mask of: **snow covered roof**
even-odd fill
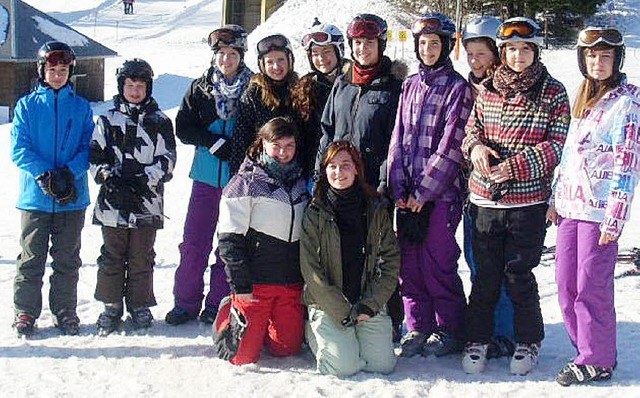
[[[25,61],[34,61],[38,50],[45,42],[54,40],[64,42],[73,48],[78,58],[91,58],[117,56],[116,52],[91,39],[52,17],[19,0],[0,0],[0,60]]]

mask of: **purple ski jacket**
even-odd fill
[[[473,104],[471,87],[465,79],[453,69],[450,59],[446,64],[434,71],[420,66],[419,73],[411,76],[404,82],[395,124],[390,144],[388,160],[389,180],[394,200],[405,199],[412,193],[420,204],[430,201],[443,201],[454,202],[462,199],[461,183],[463,184],[460,167],[464,160],[461,150],[461,145],[465,133],[464,129]]]

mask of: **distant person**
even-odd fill
[[[461,352],[464,344],[464,315],[466,300],[457,264],[461,251],[456,241],[455,232],[461,219],[463,198],[462,186],[464,182],[460,166],[464,161],[461,149],[465,126],[473,103],[470,85],[454,70],[450,56],[454,43],[455,26],[449,17],[440,13],[428,13],[414,21],[411,27],[416,57],[420,63],[418,73],[404,81],[388,156],[389,185],[396,209],[397,232],[402,258],[400,273],[400,290],[403,301],[407,334],[402,338],[400,356],[410,357],[416,354],[442,356]]]
[[[467,23],[462,33],[462,42],[467,54],[467,62],[470,68],[468,80],[471,85],[474,100],[478,97],[479,93],[485,89],[484,85],[491,77],[496,69],[501,63],[496,41],[497,29],[501,23],[499,19],[488,16],[483,16],[472,20]],[[493,337],[488,349],[487,357],[490,358],[513,355],[514,346],[513,339],[514,334],[513,327],[513,306],[506,290],[506,282],[501,287],[500,297],[496,305]],[[466,180],[463,186],[467,197],[463,212],[464,248],[464,255],[471,272],[471,281],[475,280],[477,273],[477,269],[473,254],[472,240],[471,236],[472,230],[472,221],[469,213],[468,184]],[[467,179],[469,175],[471,166],[469,162],[464,162],[463,170]]]
[[[529,18],[517,17],[502,22],[497,33],[497,43],[502,63],[484,84],[485,88],[478,94],[467,126],[462,148],[465,157],[472,162],[473,170],[469,179],[470,201],[470,212],[473,228],[471,235],[477,274],[471,290],[466,317],[467,344],[462,362],[465,373],[480,373],[485,370],[488,354],[488,348],[494,334],[494,315],[502,284],[506,283],[507,293],[513,303],[514,313],[513,319],[515,350],[510,362],[511,374],[525,375],[535,368],[544,334],[544,328],[537,282],[533,270],[539,263],[546,233],[545,220],[554,169],[559,162],[570,121],[569,101],[564,86],[552,77],[540,60],[543,37],[539,25]]]
[[[353,143],[360,153],[364,166],[364,181],[383,194],[387,195],[387,179],[386,162],[390,139],[395,120],[402,82],[407,73],[407,65],[400,61],[392,61],[383,54],[387,43],[387,22],[375,14],[357,14],[347,26],[347,36],[353,61],[337,78],[330,93],[322,116],[321,125],[322,134],[317,151],[315,166],[317,174],[322,154],[333,141],[347,140]],[[388,305],[394,328],[394,340],[399,341],[402,334],[403,310],[399,294],[396,290]]]
[[[159,108],[152,95],[153,71],[146,61],[136,58],[126,61],[116,71],[118,92],[113,101],[114,107],[98,118],[90,148],[91,173],[100,188],[93,216],[93,223],[102,226],[103,244],[97,262],[98,268],[95,298],[104,303],[105,308],[97,320],[97,331],[99,335],[108,335],[118,329],[123,313],[123,298],[134,329],[145,329],[152,326],[153,318],[150,307],[156,305],[153,287],[153,270],[155,263],[154,246],[157,230],[163,228],[165,215],[163,206],[164,184],[171,179],[176,160],[176,145],[171,121]]]
[[[123,0],[124,8],[124,15],[125,13],[127,15],[135,13],[133,11],[133,5],[135,0]]]
[[[360,154],[350,141],[338,141],[331,144],[322,157],[320,177],[311,203],[305,213],[302,230],[300,259],[302,275],[305,281],[305,303],[309,306],[306,336],[317,363],[319,373],[350,377],[361,370],[386,374],[392,372],[396,363],[393,344],[393,326],[385,305],[396,288],[400,263],[400,256],[387,203],[362,177],[364,173]]]
[[[11,158],[20,170],[20,193],[16,207],[21,211],[21,231],[20,242],[22,250],[16,261],[16,274],[14,282],[14,298],[15,318],[13,326],[18,336],[31,336],[34,332],[35,324],[42,311],[42,287],[48,251],[52,258],[51,266],[53,273],[50,278],[49,305],[55,326],[65,335],[77,335],[79,331],[79,319],[76,312],[79,269],[82,264],[80,257],[81,236],[86,208],[90,204],[87,172],[89,165],[89,145],[94,125],[89,102],[75,93],[69,79],[73,74],[76,58],[73,50],[65,43],[54,41],[43,44],[37,55],[38,84],[36,88],[17,102],[11,133]]]
[[[195,151],[189,178],[194,179],[184,227],[183,240],[179,247],[181,258],[175,273],[174,293],[174,307],[166,314],[165,321],[172,325],[182,324],[198,317],[201,322],[210,324],[214,322],[221,299],[229,294],[229,287],[224,270],[224,265],[216,249],[216,263],[210,266],[209,291],[204,298],[204,276],[212,249],[222,191],[230,179],[229,159],[231,142],[237,119],[240,98],[248,84],[253,72],[244,65],[244,55],[247,49],[247,32],[239,25],[226,25],[211,32],[209,36],[209,45],[213,51],[211,65],[203,76],[193,81],[186,93],[176,117],[176,135],[185,145],[194,145]]]
[[[240,169],[223,190],[218,231],[220,254],[224,262],[231,287],[231,305],[246,321],[246,328],[241,334],[234,335],[239,330],[233,322],[230,329],[219,334],[216,345],[219,357],[228,360],[235,365],[257,363],[264,345],[273,356],[291,356],[299,353],[303,342],[304,310],[302,303],[303,280],[300,271],[300,257],[299,242],[303,216],[309,197],[298,156],[299,136],[294,123],[282,117],[275,117],[261,127]]]
[[[640,156],[640,89],[629,83],[621,71],[625,50],[623,36],[616,28],[588,27],[579,33],[577,47],[579,69],[584,78],[574,102],[572,112],[573,118],[562,156],[551,204],[547,215],[550,220],[558,225],[555,259],[559,301],[566,330],[577,354],[557,375],[556,381],[564,386],[594,382],[611,379],[616,363],[616,315],[614,301],[614,272],[618,251],[618,239],[628,221],[640,170],[637,160]]]

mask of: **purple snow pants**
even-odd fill
[[[400,288],[404,306],[406,326],[408,331],[419,331],[427,336],[436,331],[442,331],[464,340],[463,330],[465,299],[462,282],[457,272],[457,261],[461,253],[455,238],[455,231],[461,219],[462,203],[436,202],[429,219],[428,232],[422,244],[415,244],[404,239],[401,231],[399,231],[399,242],[401,253]]]
[[[565,327],[572,343],[579,353],[574,362],[580,365],[591,365],[609,368],[613,367],[616,357],[616,317],[614,305],[614,270],[618,249],[618,242],[612,242],[604,246],[599,246],[598,241],[600,234],[598,223],[563,218],[559,218],[556,248],[556,277],[559,301],[564,320]]]
[[[181,256],[180,263],[176,271],[174,289],[175,305],[182,308],[195,318],[201,310],[204,288],[203,276],[208,266],[209,256],[212,250],[214,234],[219,214],[219,206],[222,192],[222,188],[216,188],[202,182],[194,181],[184,228],[183,241],[179,246]],[[205,306],[218,306],[222,298],[230,293],[223,264],[216,250],[216,262],[211,268],[209,290],[205,300]]]

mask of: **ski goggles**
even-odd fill
[[[375,21],[367,19],[356,19],[348,26],[347,30],[347,34],[348,38],[356,38],[363,37],[367,39],[375,39],[381,36],[383,32],[383,30],[379,23]]]
[[[499,26],[497,34],[497,38],[501,40],[506,40],[510,39],[515,35],[523,39],[527,39],[534,38],[538,32],[538,28],[526,21],[515,21],[511,22],[507,22],[503,23]]]
[[[275,34],[266,37],[260,40],[257,45],[258,54],[263,55],[274,50],[278,50],[285,51],[289,50],[289,43],[288,39],[284,36],[279,34]]]
[[[76,57],[68,51],[56,50],[49,52],[45,55],[46,62],[54,66],[56,65],[63,64],[67,65],[73,63]]]
[[[311,44],[315,44],[320,46],[332,44],[337,43],[339,38],[326,32],[318,31],[319,32],[314,32],[306,34],[302,39],[301,43],[304,49],[307,50],[310,48]]]
[[[613,46],[620,46],[624,44],[623,36],[619,31],[615,29],[593,28],[586,28],[579,33],[577,46],[582,47],[591,47],[597,45],[595,44],[604,43]]]
[[[213,49],[219,47],[221,44],[227,46],[236,47],[244,49],[247,43],[246,35],[240,35],[236,32],[229,29],[218,29],[211,32],[209,36],[208,41],[209,46]]]
[[[441,21],[437,18],[428,18],[422,17],[413,22],[411,26],[411,31],[414,36],[424,33],[434,33],[442,31],[443,25]]]

